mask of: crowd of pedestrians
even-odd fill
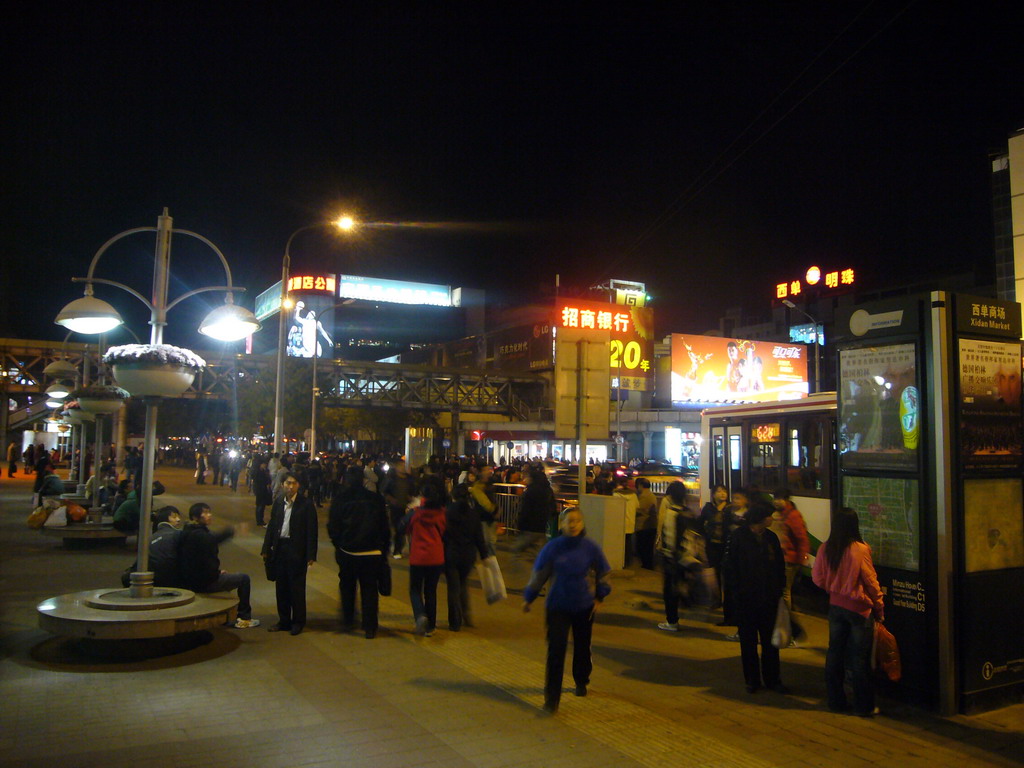
[[[379,595],[391,594],[390,560],[408,557],[412,629],[427,638],[438,629],[437,589],[442,576],[447,584],[447,630],[474,627],[467,582],[476,563],[494,556],[498,530],[497,481],[522,484],[512,555],[531,564],[530,578],[522,591],[524,612],[544,593],[548,645],[544,709],[558,711],[569,634],[573,636],[572,674],[576,696],[586,695],[592,669],[590,646],[596,610],[608,593],[608,561],[596,542],[587,538],[582,512],[570,506],[561,513],[543,464],[523,462],[497,469],[479,458],[443,461],[436,457],[412,472],[403,457],[342,454],[320,456],[214,452],[197,452],[195,479],[237,489],[240,476],[253,499],[256,525],[265,529],[262,552],[267,578],[275,583],[278,619],[269,629],[299,635],[306,625],[306,574],[317,558],[319,510],[328,504],[327,528],[339,570],[340,623],[344,632],[359,629],[371,640],[379,631]],[[599,489],[624,499],[625,563],[661,571],[665,618],[659,630],[681,632],[680,609],[691,605],[722,610],[720,625],[737,628],[727,639],[739,641],[743,680],[749,694],[765,688],[785,695],[776,627],[781,603],[790,621],[787,648],[804,634],[792,602],[793,585],[808,560],[810,545],[805,523],[788,490],[713,488],[712,499],[697,512],[682,482],[672,482],[659,502],[646,479],[619,477]],[[877,712],[868,664],[874,623],[885,615],[869,549],[860,537],[856,512],[845,508],[833,515],[831,536],[814,560],[813,581],[830,595],[826,678],[829,708],[868,717]],[[237,628],[253,628],[261,623],[252,617],[250,576],[220,571],[217,547],[233,535],[233,529],[211,532],[212,508],[202,503],[192,505],[183,529],[178,511],[168,506],[155,512],[150,551],[156,586],[181,586],[200,592],[238,590]],[[110,499],[116,525],[129,532],[138,528],[138,497],[133,465]],[[49,462],[41,461],[34,468],[45,486]],[[852,706],[843,688],[848,671],[852,684]]]

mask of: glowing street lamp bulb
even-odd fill
[[[344,231],[351,231],[355,226],[355,220],[350,216],[341,216],[336,220],[335,225],[340,229]]]

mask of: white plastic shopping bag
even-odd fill
[[[478,573],[488,605],[506,598],[507,592],[498,562],[493,555],[480,561],[477,565]]]

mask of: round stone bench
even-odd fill
[[[63,539],[64,548],[84,548],[114,543],[123,544],[127,538],[127,534],[117,530],[110,524],[84,523],[71,523],[65,526],[44,527],[40,529],[44,535]]]
[[[109,640],[161,638],[212,629],[234,621],[237,614],[238,599],[234,592],[197,594],[185,589],[154,587],[152,598],[131,598],[128,589],[110,588],[89,590],[46,599],[37,606],[40,628],[58,636]]]

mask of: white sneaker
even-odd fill
[[[738,632],[731,634],[725,636],[725,639],[729,641],[739,642],[740,638]]]
[[[398,553],[400,554],[394,554],[393,553],[392,558],[397,560],[402,558],[402,554]]]
[[[675,632],[679,632],[679,627],[678,623],[661,622],[657,625],[659,629],[666,631]]]
[[[791,639],[787,646],[785,647],[790,648],[794,648],[799,647],[795,639]]]
[[[243,629],[254,628],[260,626],[260,619],[242,619],[238,618],[234,624],[234,628]]]

